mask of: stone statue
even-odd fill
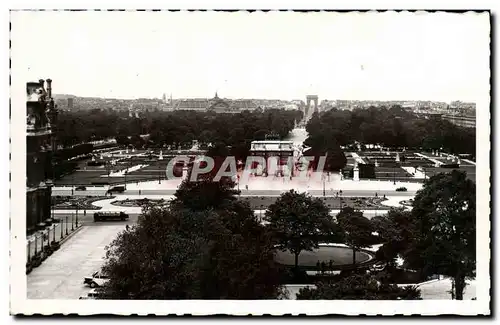
[[[27,122],[28,128],[33,128],[35,127],[36,119],[35,115],[32,114],[28,114],[27,117]]]

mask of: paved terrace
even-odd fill
[[[84,277],[89,276],[94,272],[100,269],[103,263],[105,254],[105,246],[109,244],[116,236],[118,232],[124,230],[125,225],[107,225],[98,227],[92,226],[85,226],[77,233],[61,246],[59,250],[54,253],[38,267],[34,269],[27,277],[27,295],[28,299],[77,299],[83,294],[87,293],[90,289],[82,284]]]
[[[99,210],[88,210],[87,214],[92,216],[94,212],[101,211],[123,211],[132,215],[140,214],[142,211],[142,207],[135,207],[119,206],[111,204],[113,201],[135,200],[147,198],[153,200],[158,200],[163,199],[168,201],[174,198],[174,196],[154,195],[117,195],[112,199],[107,199],[93,202],[94,205],[102,208]],[[400,201],[407,201],[413,198],[413,196],[395,196],[386,198],[388,199],[380,203],[388,208],[372,209],[361,209],[365,217],[370,218],[387,213],[391,207],[400,207]],[[76,213],[76,210],[54,210],[54,213],[60,215],[71,215]],[[260,210],[259,208],[255,208],[255,214],[264,214],[266,210]],[[333,214],[337,214],[340,210],[335,208],[329,211]],[[82,210],[79,210],[80,219],[82,216]],[[242,200],[246,197],[242,196]]]
[[[308,192],[315,195],[320,195],[324,188],[329,193],[340,191],[359,193],[368,191],[373,195],[376,191],[381,195],[385,192],[390,192],[399,187],[406,187],[409,194],[413,194],[417,191],[422,188],[422,184],[417,182],[398,182],[394,185],[393,181],[365,180],[356,181],[350,180],[340,179],[340,175],[331,173],[330,177],[324,176],[324,180],[321,173],[313,173],[312,177],[306,178],[295,177],[291,179],[284,177],[271,177],[252,176],[247,179],[241,178],[239,186],[243,196],[249,191],[255,193],[252,195],[276,195],[293,189],[300,192]],[[173,194],[181,183],[181,178],[161,180],[132,183],[127,183],[127,192],[133,192],[137,195],[139,190],[145,194],[152,194],[156,191],[160,194]],[[75,195],[96,195],[92,193],[98,191],[102,194],[108,187],[99,186],[88,186],[86,191],[75,191]],[[57,186],[53,188],[54,195],[67,195],[71,191],[71,187]]]

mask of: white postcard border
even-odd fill
[[[476,168],[477,190],[477,278],[476,283],[477,301],[396,301],[277,301],[271,300],[249,301],[102,301],[54,300],[30,300],[26,298],[25,258],[20,258],[26,256],[25,233],[26,194],[25,189],[26,150],[25,131],[25,85],[27,81],[23,76],[23,62],[16,61],[19,55],[16,51],[13,38],[11,94],[12,98],[11,109],[11,233],[10,237],[11,251],[11,313],[30,315],[34,314],[73,313],[84,315],[104,313],[124,315],[135,314],[143,315],[148,314],[164,315],[171,314],[186,314],[201,315],[224,314],[245,315],[250,314],[259,315],[306,314],[311,315],[338,314],[352,315],[365,314],[369,315],[414,314],[424,314],[428,315],[447,314],[476,315],[489,313],[490,289],[489,268],[490,258],[489,240],[490,234],[490,167],[489,160],[490,148],[489,75],[479,82],[484,85],[484,101],[477,103],[477,107],[482,108],[477,110],[477,164]],[[39,76],[42,78],[51,76]]]

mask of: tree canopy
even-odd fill
[[[412,286],[398,287],[397,285],[379,282],[373,276],[366,274],[355,274],[325,282],[320,282],[316,284],[316,288],[302,288],[297,295],[297,300],[420,300],[420,292],[417,288]]]
[[[264,111],[245,111],[235,114],[220,114],[212,112],[184,111],[172,111],[166,112],[158,111],[142,112],[137,116],[129,116],[128,111],[110,111],[106,110],[82,111],[61,111],[57,123],[59,141],[65,146],[73,145],[78,143],[111,138],[116,138],[119,145],[133,145],[137,147],[159,147],[169,146],[190,148],[194,139],[198,140],[201,148],[207,148],[208,144],[220,142],[231,147],[231,155],[244,158],[248,153],[250,143],[257,136],[263,139],[266,134],[276,134],[281,138],[286,137],[294,127],[295,122],[302,118],[303,113],[296,110],[283,110],[272,109]],[[148,141],[138,136],[146,134],[150,135]]]
[[[413,203],[412,216],[417,230],[405,255],[409,263],[421,268],[425,274],[444,274],[453,278],[455,286],[454,296],[461,301],[463,297],[463,291],[465,287],[465,278],[474,277],[476,264],[476,208],[475,185],[472,181],[466,178],[466,173],[454,170],[450,173],[441,173],[433,176],[424,183],[424,188],[418,191]]]
[[[467,153],[475,155],[475,129],[470,129],[459,127],[446,120],[432,118],[428,119],[423,118],[398,106],[389,108],[381,107],[372,107],[365,109],[356,109],[352,111],[332,109],[328,111],[318,113],[310,119],[306,127],[309,134],[308,144],[319,151],[324,145],[324,137],[333,139],[341,145],[346,146],[358,142],[370,144],[381,144],[387,147],[404,147],[428,150],[437,150],[441,148],[445,151],[456,154],[461,153]]]
[[[370,220],[364,217],[362,212],[349,207],[343,207],[336,217],[339,225],[345,233],[345,243],[353,249],[353,264],[356,264],[356,251],[362,248],[370,246],[372,243],[372,238],[373,226],[370,221]]]
[[[383,246],[379,250],[377,257],[388,262],[391,266],[395,266],[395,260],[399,255],[403,256],[409,254],[408,250],[413,239],[415,238],[417,231],[416,226],[411,211],[408,211],[403,208],[391,208],[388,213],[371,219],[372,224],[375,230],[385,242]]]
[[[269,227],[272,233],[277,246],[283,250],[288,250],[295,255],[295,268],[298,264],[298,258],[301,251],[306,250],[311,250],[318,247],[321,239],[338,231],[332,218],[329,214],[329,210],[320,198],[314,198],[304,193],[298,193],[292,190],[281,195],[273,204],[269,206],[264,219],[269,223]]]
[[[103,290],[104,297],[111,299],[273,299],[281,296],[281,288],[279,284],[280,272],[279,266],[274,262],[274,249],[272,240],[267,229],[258,222],[248,204],[234,200],[215,201],[205,206],[192,204],[192,196],[197,196],[199,187],[191,191],[187,189],[179,196],[176,203],[168,207],[147,207],[139,218],[138,223],[129,230],[121,233],[107,248],[106,261],[103,270],[110,275],[110,280]],[[213,183],[194,182],[202,187]]]

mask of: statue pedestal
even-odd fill
[[[358,181],[360,180],[359,177],[359,169],[354,169],[353,172],[353,179],[354,181]]]

